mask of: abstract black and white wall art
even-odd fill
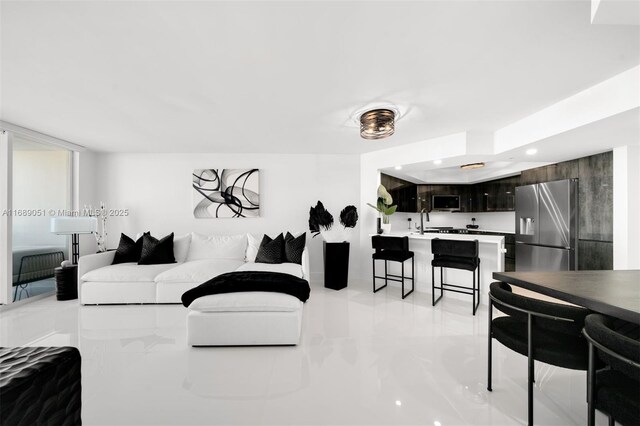
[[[259,217],[260,213],[259,186],[259,169],[196,169],[193,173],[193,212],[195,218],[240,218]]]

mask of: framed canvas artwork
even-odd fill
[[[260,216],[259,177],[259,169],[194,169],[193,174],[193,213],[195,218],[247,218]]]

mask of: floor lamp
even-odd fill
[[[95,217],[89,217],[84,216],[80,217],[55,217],[51,219],[51,233],[59,235],[72,235],[72,264],[77,264],[79,256],[79,234],[91,234],[96,232],[97,228],[97,221]]]

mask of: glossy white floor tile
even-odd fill
[[[526,359],[494,342],[494,392],[486,392],[487,307],[482,305],[475,318],[471,314],[471,301],[446,297],[437,307],[430,307],[430,294],[416,293],[401,301],[399,288],[387,288],[375,294],[365,284],[335,292],[315,285],[305,307],[302,342],[296,347],[191,348],[186,346],[186,309],[178,305],[81,306],[75,301],[58,302],[52,297],[0,313],[0,346],[45,345],[76,345],[82,353],[83,419],[84,425],[149,424],[285,424],[440,425],[510,425],[526,423]],[[585,374],[537,363],[535,394],[535,424],[540,425],[582,425],[586,423]]]

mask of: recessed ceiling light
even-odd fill
[[[481,168],[485,166],[485,163],[481,162],[476,162],[478,163],[471,163],[463,165],[460,166],[461,169],[465,170],[469,170]]]
[[[529,155],[535,155],[537,153],[537,149],[533,148],[529,148],[531,149],[526,150],[526,154]]]
[[[442,160],[441,159],[437,159],[433,161],[433,164],[438,165],[442,164]]]
[[[395,170],[401,170],[402,168],[402,166],[395,166]]]
[[[403,403],[399,400],[396,400],[395,403],[397,406],[401,406],[402,404]]]

